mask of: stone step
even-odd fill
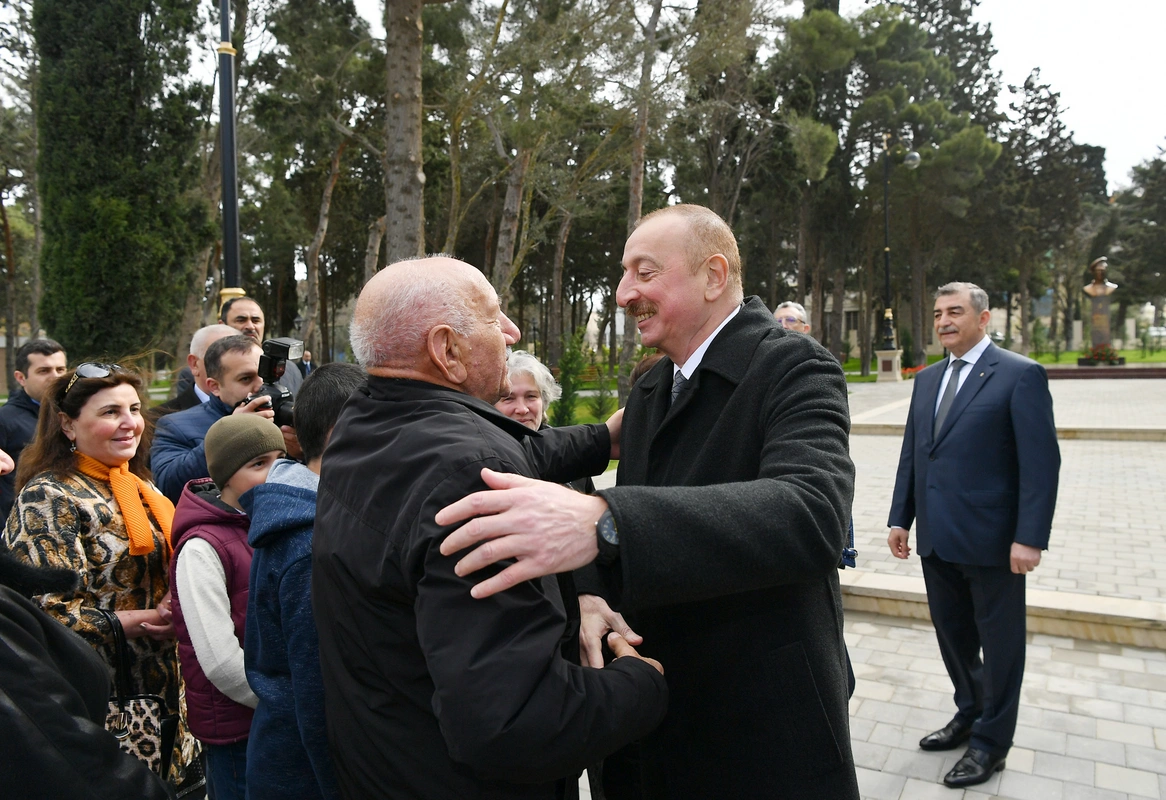
[[[1028,631],[1085,640],[1166,650],[1166,603],[1147,600],[1103,596],[1029,588],[1026,592]],[[845,609],[930,621],[924,581],[921,577],[882,574],[860,569],[846,569],[839,572]]]

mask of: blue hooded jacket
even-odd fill
[[[327,740],[318,640],[311,604],[311,557],[318,477],[300,463],[281,459],[271,469],[266,482],[245,493],[240,500],[251,520],[248,540],[253,548],[244,648],[246,676],[259,701],[248,740],[246,781],[249,800],[286,800],[339,797]]]

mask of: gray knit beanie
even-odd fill
[[[220,491],[234,474],[251,460],[273,450],[284,452],[286,447],[281,431],[271,420],[252,414],[231,414],[217,421],[209,429],[204,440],[205,454],[210,476]]]

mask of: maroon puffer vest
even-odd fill
[[[175,544],[170,567],[170,580],[173,616],[178,640],[178,650],[182,674],[186,687],[187,717],[190,730],[201,741],[208,744],[229,744],[248,738],[253,710],[232,700],[217,689],[205,675],[197,659],[183,615],[175,576],[179,553],[191,538],[202,538],[213,546],[223,564],[235,635],[242,648],[248,596],[249,574],[253,551],[246,541],[250,519],[244,514],[231,514],[192,494],[187,487],[181,499],[198,507],[183,509],[199,519],[183,533]],[[179,525],[185,515],[176,510],[175,527]]]

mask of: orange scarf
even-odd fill
[[[149,554],[155,547],[154,534],[145,510],[147,506],[162,529],[164,542],[168,551],[172,524],[175,508],[171,501],[129,470],[128,463],[114,469],[77,451],[76,456],[78,470],[83,474],[92,478],[108,482],[124,519],[130,546],[130,554],[136,556]]]

